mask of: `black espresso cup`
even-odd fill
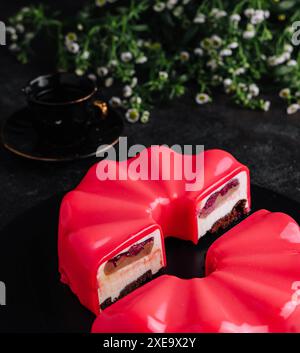
[[[106,118],[108,112],[106,103],[102,101],[96,100],[95,95],[97,91],[97,87],[95,82],[86,76],[78,76],[72,73],[58,72],[58,73],[40,76],[30,81],[23,90],[26,95],[30,110],[31,110],[34,123],[42,139],[49,143],[61,145],[66,145],[75,144],[83,140],[85,137],[92,114],[96,114],[96,118],[102,119]]]

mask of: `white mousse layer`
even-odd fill
[[[204,217],[197,216],[198,230],[198,239],[205,235],[212,227],[216,222],[231,212],[234,207],[238,201],[245,199],[247,202],[245,206],[247,209],[249,206],[247,191],[247,172],[242,172],[231,179],[238,179],[239,185],[235,187],[222,197],[223,196],[219,196],[217,203],[217,207],[210,213]],[[202,210],[206,203],[209,197],[214,193],[221,190],[224,186],[230,182],[229,180],[218,188],[213,190],[212,193],[202,200],[201,201],[196,210]]]
[[[118,298],[121,292],[126,286],[135,281],[147,271],[151,270],[152,274],[156,273],[164,266],[163,259],[162,247],[160,231],[156,230],[140,240],[136,243],[140,243],[149,238],[154,237],[154,242],[150,254],[143,257],[109,275],[105,275],[104,269],[106,262],[100,265],[97,273],[98,291],[99,303],[102,304],[105,300],[109,298],[113,301]],[[121,251],[122,253],[128,251],[132,244],[127,248]]]

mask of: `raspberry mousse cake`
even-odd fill
[[[121,162],[103,160],[91,168],[77,188],[66,195],[63,200],[60,213],[58,250],[61,280],[69,286],[83,304],[96,314],[116,305],[111,305],[142,285],[156,275],[166,264],[164,245],[164,237],[171,236],[198,243],[199,238],[208,233],[214,233],[227,227],[250,210],[250,184],[248,168],[240,163],[230,154],[221,150],[210,150],[202,152],[202,163],[197,163],[197,155],[184,155],[162,146],[154,146],[142,151],[137,157]],[[195,181],[196,188],[187,192],[186,184],[192,180],[186,175],[179,180],[171,173],[170,178],[164,178],[160,167],[168,158],[171,170],[181,167],[183,163],[190,163],[196,175],[204,175]],[[126,180],[100,180],[99,173],[104,163],[119,173],[131,170],[131,177]],[[158,178],[138,178],[140,169],[134,166],[139,160],[143,160],[143,164],[149,166],[147,173],[155,171]],[[160,287],[155,288],[155,283],[162,283],[164,276],[151,281],[151,288],[156,292]],[[177,294],[177,290],[172,281],[172,290]],[[130,306],[130,299],[126,305]]]

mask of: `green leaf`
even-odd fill
[[[294,71],[294,67],[285,66],[281,66],[281,67],[276,68],[275,73],[276,71],[276,75],[283,76],[288,74]]]
[[[131,28],[133,31],[140,32],[144,32],[148,30],[150,28],[146,25],[141,24],[139,25],[135,25],[131,26]]]
[[[291,9],[296,5],[296,1],[294,0],[285,0],[287,1],[283,1],[278,4],[279,9],[281,9],[283,11],[287,11]]]

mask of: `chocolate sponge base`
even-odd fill
[[[246,206],[245,208],[247,200],[243,199],[243,200],[238,201],[233,208],[231,212],[214,223],[214,224],[210,230],[210,233],[215,233],[222,229],[225,229],[238,220],[244,215],[247,213]]]

